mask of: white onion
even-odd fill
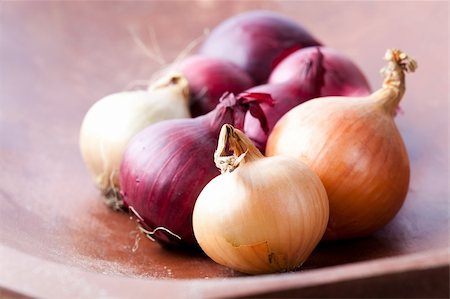
[[[229,125],[223,125],[215,162],[224,172],[207,184],[197,199],[193,215],[193,226],[196,239],[206,254],[218,263],[245,273],[255,274],[295,270],[307,259],[322,237],[328,221],[328,201],[325,189],[317,175],[304,164],[292,158],[279,156],[266,159],[243,133]],[[234,152],[234,156],[224,157],[220,156],[228,147]]]
[[[117,195],[119,187],[119,169],[122,156],[130,139],[143,129],[152,124],[164,120],[176,118],[190,118],[189,107],[189,91],[188,84],[185,78],[178,74],[173,74],[155,83],[147,90],[119,92],[102,98],[91,107],[85,116],[81,127],[79,143],[82,156],[95,181],[96,185],[105,195],[111,199],[110,204],[119,209],[121,203]]]

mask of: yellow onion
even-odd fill
[[[328,220],[328,202],[326,192],[317,175],[304,164],[292,158],[280,156],[265,158],[243,133],[229,125],[223,125],[220,135],[218,146],[214,156],[215,163],[222,173],[207,184],[200,194],[195,205],[193,215],[193,227],[195,236],[200,246],[207,255],[218,263],[244,273],[255,274],[295,270],[307,259],[322,237]],[[225,155],[230,152],[234,153],[230,156]]]
[[[397,214],[405,199],[408,191],[410,172],[408,155],[403,141],[393,119],[405,89],[404,72],[414,72],[418,64],[404,53],[396,49],[387,50],[385,57],[389,64],[383,70],[385,78],[382,88],[367,97],[327,97],[315,99],[300,105],[290,111],[277,123],[268,140],[267,155],[285,155],[296,158],[310,166],[319,176],[326,188],[330,204],[330,218],[324,239],[346,239],[368,235],[384,226]]]
[[[178,73],[166,76],[150,86],[147,90],[129,91],[116,93],[105,97],[96,102],[89,110],[85,116],[81,127],[79,141],[81,153],[85,163],[92,175],[96,185],[106,197],[106,203],[115,209],[119,209],[123,206],[119,194],[119,169],[123,154],[129,141],[141,130],[154,123],[169,119],[190,117],[189,106],[189,90],[187,80]]]

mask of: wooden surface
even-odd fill
[[[13,297],[17,294],[44,297],[141,297],[158,294],[167,297],[259,296],[286,297],[294,295],[331,297],[362,296],[402,296],[414,285],[422,297],[448,296],[449,233],[448,90],[449,75],[448,56],[448,2],[217,2],[204,0],[196,2],[0,2],[0,241],[0,294]],[[247,277],[218,265],[200,254],[165,251],[147,239],[141,239],[137,252],[132,252],[137,231],[135,221],[126,216],[108,210],[103,204],[80,157],[77,137],[82,118],[89,107],[102,96],[134,86],[162,68],[161,59],[151,59],[136,38],[151,49],[153,31],[165,62],[170,63],[196,38],[225,18],[239,12],[257,8],[278,11],[302,24],[324,43],[350,56],[366,74],[373,88],[377,88],[381,81],[379,70],[383,65],[382,56],[387,48],[398,47],[408,53],[419,62],[418,72],[407,76],[407,93],[401,104],[402,112],[395,118],[405,141],[411,159],[411,185],[405,205],[394,221],[371,237],[351,241],[320,244],[300,272],[274,275]]]

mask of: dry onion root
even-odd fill
[[[304,164],[289,157],[264,157],[244,134],[230,125],[224,125],[221,131],[218,145],[214,158],[217,167],[221,169],[222,174],[208,183],[199,196],[195,205],[193,216],[193,226],[196,239],[206,254],[218,263],[244,273],[257,274],[295,270],[307,259],[322,237],[328,220],[328,202],[326,192],[317,175]],[[229,156],[225,156],[229,152],[233,153]]]
[[[268,140],[267,155],[286,155],[302,161],[311,167],[320,177],[326,189],[330,203],[330,218],[324,239],[347,239],[369,235],[389,222],[399,211],[407,195],[410,174],[409,161],[405,145],[393,119],[399,103],[405,92],[405,72],[414,72],[417,66],[416,62],[399,49],[387,50],[385,57],[389,64],[383,71],[385,78],[382,88],[367,97],[327,97],[315,99],[300,105],[290,111],[277,123]]]

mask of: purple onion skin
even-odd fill
[[[257,86],[248,90],[248,92],[261,92],[271,94],[274,101],[274,105],[261,104],[260,106],[266,115],[269,132],[269,134],[277,122],[283,115],[296,106],[308,100],[319,97],[330,96],[365,96],[371,93],[370,87],[364,75],[354,63],[344,56],[336,51],[328,48],[318,47],[312,47],[299,50],[283,60],[273,72],[269,80],[269,84]],[[244,131],[260,150],[264,154],[268,135],[257,126],[257,122],[251,115],[247,115],[245,122]]]
[[[124,156],[120,172],[120,183],[123,199],[126,206],[131,207],[142,217],[146,227],[150,230],[160,227],[164,227],[179,236],[181,240],[162,230],[156,232],[153,238],[163,245],[170,247],[177,246],[188,247],[196,244],[192,229],[191,216],[196,199],[203,188],[211,179],[220,174],[214,166],[212,159],[216,144],[217,137],[206,127],[205,116],[201,119],[183,120],[171,120],[158,123],[149,127],[137,135],[130,143]]]
[[[191,96],[190,110],[193,117],[203,115],[213,110],[217,105],[221,96],[226,92],[237,94],[255,85],[251,77],[239,67],[233,63],[226,60],[199,55],[195,55],[187,58],[180,63],[177,68],[188,79]]]
[[[164,230],[158,230],[152,237],[164,247],[199,248],[194,236],[192,225],[192,215],[195,202],[202,189],[211,179],[220,174],[213,161],[213,156],[217,145],[219,133],[223,124],[231,124],[243,130],[244,120],[247,112],[253,104],[244,103],[232,104],[225,99],[215,109],[206,115],[191,119],[180,119],[163,121],[150,126],[138,134],[130,141],[121,163],[120,176],[121,195],[124,202],[127,207],[137,212],[141,219],[140,223],[146,229],[151,231],[158,227],[163,227],[181,238],[179,239]]]
[[[294,85],[288,84],[266,84],[251,88],[247,92],[258,92],[269,93],[275,101],[273,106],[264,103],[260,105],[266,117],[269,131],[267,134],[257,126],[257,119],[248,113],[246,116],[244,130],[245,134],[250,138],[261,152],[264,153],[268,136],[278,120],[292,108],[305,101],[311,95]]]
[[[366,78],[357,65],[346,56],[331,48],[323,47],[311,47],[296,51],[284,59],[273,71],[270,76],[268,83],[273,84],[284,83],[288,82],[295,85],[300,86],[304,89],[310,89],[308,92],[316,97],[333,96],[365,96],[371,94],[371,89]]]
[[[322,45],[314,37],[298,24],[291,20],[279,14],[267,11],[254,11],[243,13],[230,18],[220,24],[212,31],[199,50],[200,54],[219,58],[233,62],[249,74],[258,85],[266,82],[273,68],[282,60],[291,53],[297,50],[305,47]]]

